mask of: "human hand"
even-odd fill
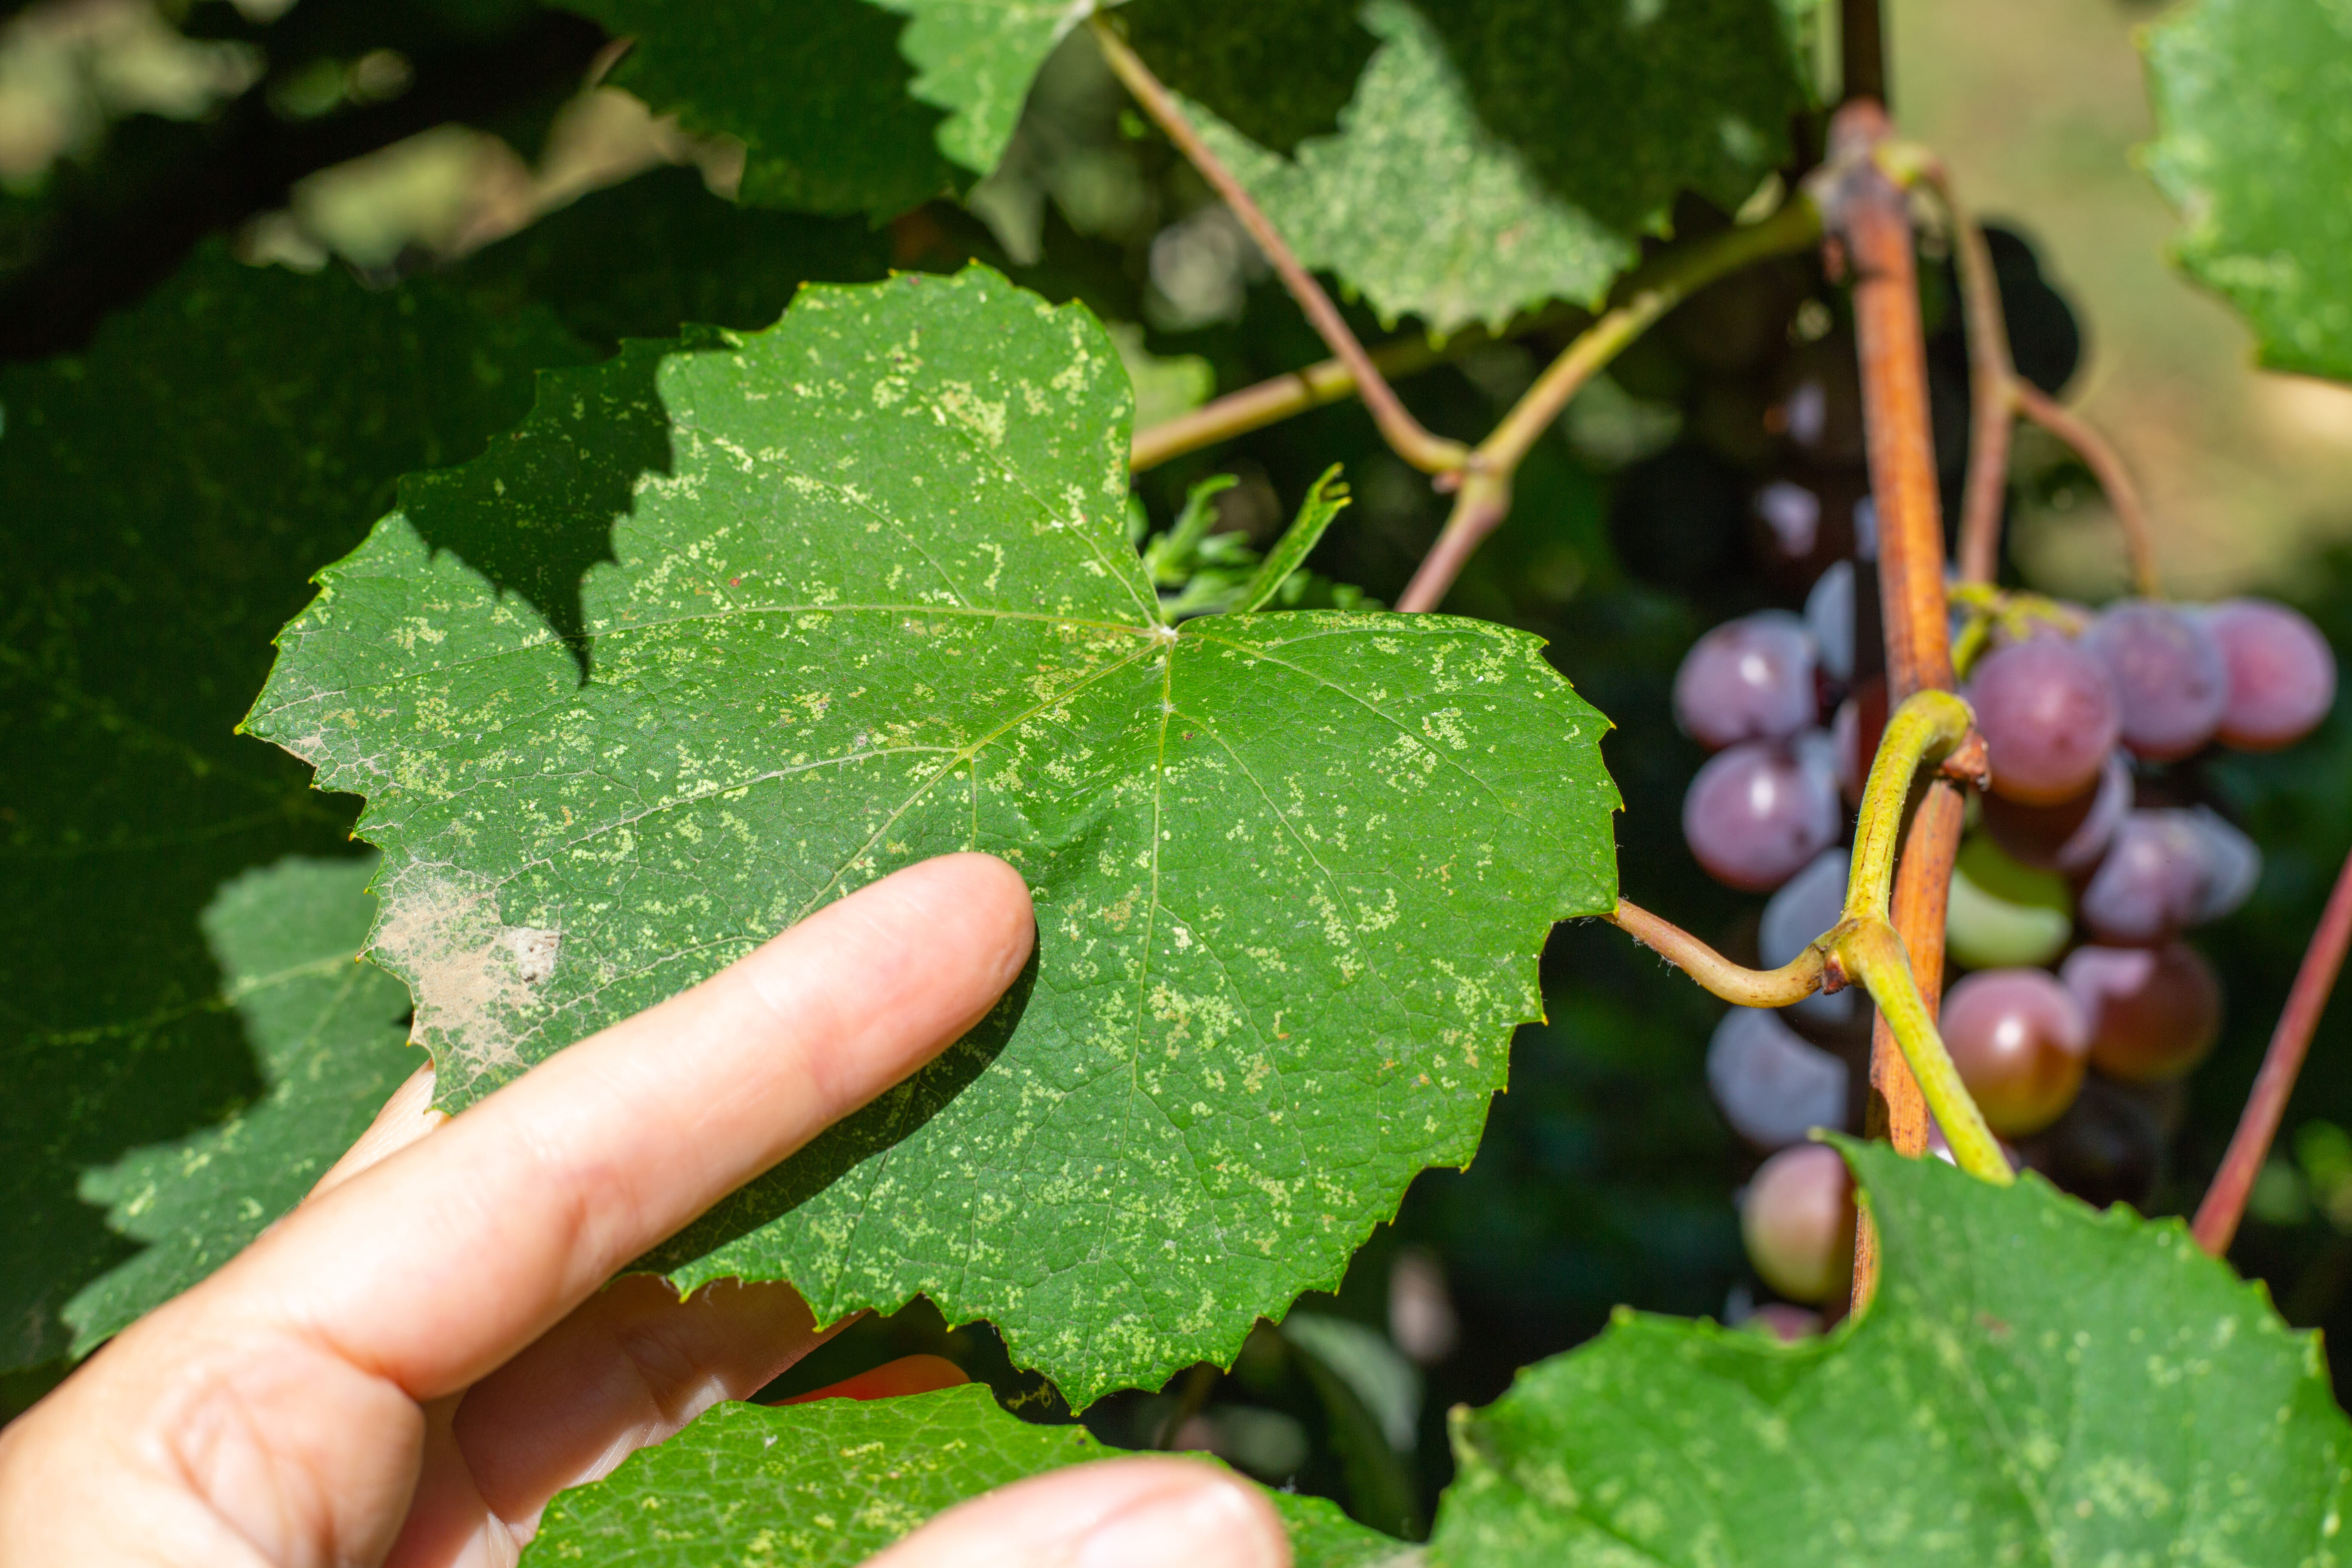
[[[816,913],[698,987],[563,1051],[452,1121],[429,1113],[430,1076],[414,1079],[308,1200],[215,1275],[129,1329],[0,1436],[0,1564],[476,1565],[512,1563],[549,1499],[676,1431],[718,1400],[747,1396],[818,1342],[817,1325],[789,1287],[719,1282],[682,1303],[659,1281],[613,1273],[926,1061],[982,1017],[1023,967],[1034,936],[1026,888],[1002,861],[965,853],[911,867]],[[888,1568],[1096,1567],[1275,1568],[1289,1559],[1281,1526],[1262,1498],[1222,1473],[1191,1461],[1136,1458],[1057,1470],[952,1510],[875,1560]]]

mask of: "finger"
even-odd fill
[[[629,1260],[907,1074],[978,1022],[1018,973],[1034,940],[1028,896],[1016,872],[988,856],[946,856],[900,871],[818,912],[696,988],[559,1054],[427,1137],[303,1207],[183,1303],[186,1309],[311,1337],[425,1401],[475,1382],[562,1319]]]
[[[1140,1458],[1100,1461],[1034,1477],[961,1503],[867,1562],[866,1568],[1288,1568],[1292,1556],[1281,1521],[1263,1495],[1230,1474],[1198,1461]]]
[[[667,1437],[721,1400],[748,1398],[824,1340],[799,1293],[787,1285],[720,1280],[681,1301],[675,1290],[647,1275],[615,1280],[512,1360],[466,1393],[454,1426],[458,1447],[488,1514],[510,1526],[529,1526],[556,1492],[604,1476],[635,1450]]]
[[[372,1124],[313,1187],[307,1198],[317,1198],[418,1141],[447,1121],[449,1117],[431,1107],[436,1077],[430,1064],[418,1068],[390,1096]]]

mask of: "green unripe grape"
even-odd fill
[[[1954,864],[1947,916],[1947,947],[1955,963],[1970,969],[2029,967],[2047,964],[2063,951],[2073,930],[2073,899],[2066,881],[2055,873],[2028,868],[2009,858],[1987,836],[1972,836],[1960,849]]]

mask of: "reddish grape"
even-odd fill
[[[1691,736],[1712,751],[1747,740],[1785,738],[1811,726],[1818,717],[1813,640],[1801,618],[1784,611],[1764,611],[1728,622],[1702,636],[1682,660],[1675,680],[1674,701],[1677,721]]]
[[[1940,1031],[1955,1065],[1991,1130],[2005,1136],[2021,1136],[2040,1131],[2055,1121],[2076,1098],[2087,1066],[2088,1024],[2079,1002],[2055,977],[2038,968],[1981,970],[1961,978],[1944,997]]]
[[[2155,1081],[2180,1077],[2203,1060],[2219,1037],[2222,1007],[2220,981],[2209,963],[2194,949],[2177,941],[2151,950],[2085,946],[2070,954],[2060,969],[2062,979],[2082,1006],[2089,1026],[2091,1060],[2101,1071],[2127,1081]]]
[[[1983,827],[2005,853],[2021,864],[2072,875],[2090,870],[2098,862],[2134,801],[2131,766],[2121,753],[2111,753],[2102,769],[2097,786],[2064,802],[2049,805],[2028,805],[1989,793],[1981,798]]]
[[[1740,1218],[1743,1240],[1751,1264],[1769,1288],[1795,1301],[1819,1305],[1843,1290],[1850,1275],[1855,1211],[1850,1179],[1843,1160],[1828,1146],[1807,1142],[1783,1150],[1766,1160],[1742,1195]]]
[[[2143,600],[2126,600],[2109,607],[2097,617],[2081,638],[2081,647],[2104,668],[2116,698],[2123,745],[2139,756],[2160,762],[2186,757],[2206,745],[2221,724],[2231,680],[2220,645],[2198,617],[2167,605]]]
[[[2333,705],[2336,676],[2335,656],[2323,636],[2306,617],[2281,604],[2242,597],[2215,604],[2205,612],[2205,625],[2220,647],[2228,672],[2229,694],[2218,733],[2224,743],[2245,750],[2270,751],[2286,746],[2315,728]]]
[[[1687,843],[1702,866],[1719,881],[1748,891],[1767,891],[1780,885],[1835,840],[1843,824],[1836,787],[1825,757],[1801,737],[1799,742],[1746,742],[1711,757],[1693,780],[1683,805],[1683,826]]]
[[[1993,791],[2027,805],[2055,805],[2090,789],[2118,738],[2119,721],[2115,699],[2101,668],[2074,643],[2048,634],[1997,648],[1978,663],[1968,691],[1990,752]]]
[[[1744,1141],[1764,1152],[1773,1151],[1801,1141],[1813,1128],[1843,1128],[1847,1105],[1847,1069],[1843,1061],[1801,1038],[1775,1012],[1737,1006],[1720,1022],[1709,1044],[1706,1069],[1709,1089],[1725,1119]]]
[[[2208,900],[2216,876],[2229,869],[2214,863],[2218,837],[2201,828],[2192,813],[2177,808],[2131,810],[2119,825],[2105,854],[2081,893],[2078,907],[2082,919],[2101,942],[2115,945],[2147,945],[2163,942],[2194,921]]]

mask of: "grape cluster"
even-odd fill
[[[2222,1016],[2220,981],[2183,932],[2233,911],[2251,893],[2262,863],[2253,843],[2210,805],[2198,761],[2218,747],[2273,751],[2305,735],[2333,705],[2336,661],[2312,623],[2282,605],[2247,597],[2199,607],[2129,597],[2095,613],[2028,595],[1975,591],[1956,599],[1955,640],[1990,762],[1990,791],[1973,805],[1951,885],[1942,1032],[1963,1079],[2015,1159],[2093,1202],[2146,1201],[2181,1111],[2180,1080],[2214,1046]],[[1623,518],[1719,499],[1724,473],[1745,471],[1746,582],[1777,601],[1717,624],[1687,650],[1672,686],[1674,720],[1707,754],[1683,799],[1684,840],[1706,872],[1734,889],[1769,896],[1755,931],[1753,962],[1783,965],[1841,916],[1852,814],[1886,716],[1874,555],[1852,337],[1834,324],[1807,342],[1795,310],[1790,348],[1764,370],[1766,440],[1727,463],[1724,445],[1689,472],[1715,475],[1716,489],[1635,471],[1620,495],[1620,544],[1635,544]],[[1844,1292],[1854,1214],[1842,1161],[1805,1138],[1811,1129],[1854,1124],[1874,1010],[1859,987],[1774,1011],[1732,1008],[1709,1043],[1707,1083],[1727,1123],[1764,1160],[1741,1196],[1742,1237],[1759,1278],[1790,1303],[1828,1304]],[[2021,310],[2064,324],[2063,353],[2045,353],[2052,389],[2071,371],[2076,344],[2062,302],[2032,276],[2004,277],[2015,331]],[[1783,1302],[1762,1318],[1785,1333],[1810,1321]],[[1938,428],[1944,468],[1957,475],[1965,442]],[[1705,394],[1685,402],[1703,419]]]

